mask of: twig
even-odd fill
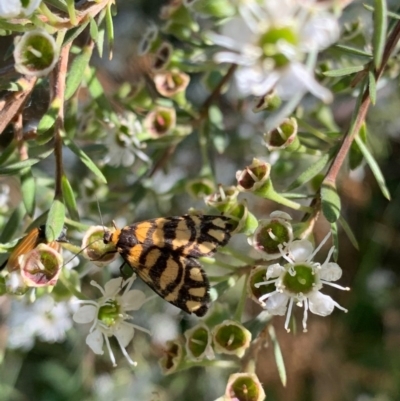
[[[337,176],[350,148],[352,143],[365,120],[367,112],[371,102],[370,98],[369,87],[366,86],[357,115],[354,122],[346,135],[336,156],[332,163],[326,176],[323,182],[335,183]],[[391,54],[395,48],[400,38],[400,20],[395,26],[388,38],[386,43],[381,66],[375,73],[376,82],[381,77]]]

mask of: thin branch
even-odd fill
[[[55,199],[59,199],[62,198],[62,180],[63,172],[62,149],[63,142],[62,139],[62,132],[64,129],[64,103],[66,78],[68,66],[69,53],[72,41],[61,49],[60,58],[55,68],[52,76],[53,80],[51,104],[53,106],[57,106],[58,111],[55,123],[54,142],[54,150],[56,165],[55,192]]]
[[[323,182],[335,183],[337,177],[341,167],[350,149],[352,143],[364,122],[371,102],[368,84],[364,91],[358,113],[355,120],[350,129],[345,137],[337,154],[331,165],[327,174]],[[389,59],[397,44],[400,38],[400,20],[395,26],[388,38],[386,43],[381,66],[375,73],[376,82],[381,77]]]
[[[9,92],[0,102],[0,135],[8,125],[21,110],[25,102],[31,93],[38,78],[34,77],[29,77],[23,76],[16,81],[16,84],[22,88],[21,91],[13,92]]]

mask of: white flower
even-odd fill
[[[112,129],[108,132],[104,142],[108,152],[104,159],[104,162],[112,166],[122,166],[127,167],[132,165],[137,157],[147,163],[150,161],[147,155],[140,150],[144,147],[140,142],[137,136],[143,131],[142,126],[133,113],[126,113],[125,117],[121,117],[120,124],[119,126],[110,123],[109,127]]]
[[[12,18],[16,17],[20,15],[27,16],[31,15],[36,8],[41,4],[41,0],[30,0],[26,1],[16,0],[0,0],[0,18]]]
[[[85,305],[81,306],[79,310],[72,316],[75,322],[84,324],[92,322],[92,326],[86,339],[86,343],[95,354],[103,355],[103,347],[105,341],[113,366],[116,366],[115,358],[110,346],[109,337],[115,336],[125,357],[131,365],[137,365],[129,356],[125,348],[133,338],[135,328],[150,334],[148,330],[126,321],[132,318],[127,312],[139,309],[146,301],[145,295],[142,291],[130,289],[136,276],[133,276],[124,283],[122,278],[112,279],[105,284],[104,289],[92,280],[91,284],[100,290],[103,296],[96,301],[84,301]]]
[[[267,281],[256,283],[255,287],[266,285],[275,284],[276,290],[262,295],[259,300],[268,312],[274,315],[286,315],[285,328],[289,331],[289,323],[294,302],[297,306],[304,307],[303,323],[303,330],[307,332],[307,324],[308,310],[317,315],[324,316],[331,314],[335,306],[346,312],[348,311],[342,307],[329,296],[321,293],[320,290],[324,284],[329,285],[342,290],[349,290],[349,288],[340,286],[331,282],[339,280],[343,272],[337,263],[329,262],[335,247],[332,247],[325,262],[321,265],[320,263],[313,262],[312,259],[329,237],[329,233],[314,252],[311,242],[307,240],[297,240],[288,245],[288,255],[282,254],[282,256],[289,262],[283,266],[278,263],[269,266],[267,270],[266,277]]]
[[[215,43],[228,49],[215,55],[216,62],[236,63],[240,68],[235,73],[239,91],[245,95],[263,96],[275,88],[282,99],[288,100],[298,93],[302,95],[309,92],[326,102],[332,101],[332,93],[317,82],[309,68],[304,65],[307,55],[316,53],[332,44],[339,38],[339,26],[336,18],[328,12],[311,7],[312,2],[300,2],[293,0],[264,0],[260,2],[249,1],[239,6],[240,16],[228,22],[222,29],[222,36],[211,32],[208,37]]]
[[[37,299],[35,303],[29,304],[21,301],[13,300],[10,314],[7,321],[9,329],[8,344],[8,348],[20,348],[26,350],[33,348],[35,337],[48,343],[61,342],[65,339],[66,333],[72,326],[71,314],[74,310],[73,305],[70,301],[55,302],[49,294]]]

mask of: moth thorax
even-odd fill
[[[110,244],[108,243],[112,242],[112,238],[113,234],[110,230],[106,230],[104,233],[104,235],[103,240],[104,244]]]

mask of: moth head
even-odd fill
[[[112,231],[108,230],[105,230],[103,240],[104,244],[110,244],[108,243],[112,242],[112,238],[113,234]]]

